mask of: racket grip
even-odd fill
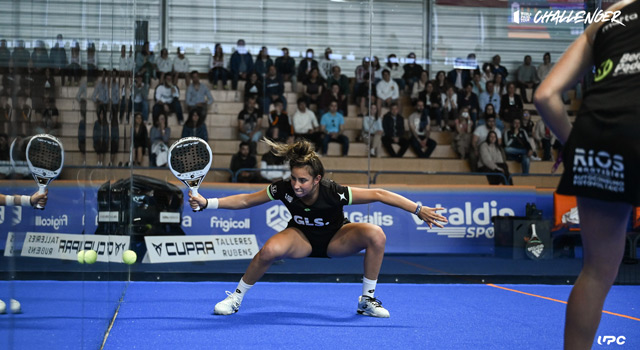
[[[43,186],[39,186],[38,193],[39,194],[44,194],[46,192],[46,188]],[[42,205],[38,204],[36,205],[36,209],[44,210],[44,207]]]
[[[198,190],[197,188],[192,188],[191,187],[192,197],[195,197],[199,195]],[[200,211],[200,206],[198,205],[194,210],[193,208],[193,212],[197,212]]]
[[[535,224],[531,224],[532,234],[531,236],[533,237],[537,237],[536,229],[536,225]]]

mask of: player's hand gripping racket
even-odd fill
[[[169,152],[168,161],[169,167],[173,174],[191,190],[193,196],[197,196],[199,187],[210,169],[212,162],[212,152],[207,142],[197,137],[186,137],[177,141],[170,147]],[[193,211],[199,211],[199,207]]]
[[[542,255],[544,251],[544,245],[537,235],[536,228],[535,224],[531,224],[531,236],[525,247],[525,252],[527,256],[531,259],[535,260],[539,259]]]
[[[39,134],[32,137],[29,142],[26,149],[26,156],[27,164],[39,188],[39,193],[44,194],[49,183],[59,175],[62,169],[64,161],[64,151],[62,143],[56,138],[48,134]],[[35,207],[39,209],[45,209],[39,204]]]

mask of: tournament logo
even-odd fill
[[[290,213],[287,208],[283,205],[275,205],[266,210],[266,225],[278,232],[282,231],[286,228],[288,223],[292,217]]]

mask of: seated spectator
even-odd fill
[[[0,162],[7,164],[10,160],[10,151],[9,136],[5,133],[0,133]],[[6,178],[9,174],[10,170],[6,169],[9,170],[5,173],[0,171],[0,175],[2,175],[2,179]],[[10,167],[5,167],[8,168]]]
[[[464,107],[460,109],[460,113],[459,117],[455,121],[456,128],[456,132],[452,144],[452,146],[461,159],[467,159],[470,153],[471,149],[472,134],[473,126],[473,122],[470,118],[468,107]]]
[[[248,78],[250,73],[254,71],[254,63],[251,55],[245,46],[245,41],[241,39],[237,41],[237,45],[236,49],[232,55],[230,61],[230,71],[232,79],[232,86],[233,90],[237,90],[237,84],[238,80],[242,80],[246,81]]]
[[[179,98],[180,94],[177,86],[173,84],[173,77],[169,74],[165,75],[164,83],[156,87],[155,97],[156,103],[153,108],[153,118],[155,122],[161,113],[166,116],[172,113],[176,113],[179,125],[183,125],[183,116],[182,107]]]
[[[181,137],[197,137],[202,139],[208,142],[208,132],[207,127],[197,111],[198,110],[192,110],[189,114],[188,118],[183,127]]]
[[[496,128],[499,129],[502,134],[504,134],[504,129],[505,127],[503,122],[500,118],[498,114],[496,112],[493,104],[489,103],[490,104],[487,104],[483,113],[483,117],[479,119],[475,127],[483,125],[487,122],[486,121],[490,117],[495,119]]]
[[[254,70],[263,81],[266,77],[270,67],[275,65],[274,64],[268,53],[267,47],[263,46],[260,51],[256,57],[254,64]]]
[[[486,90],[479,95],[479,109],[483,112],[488,104],[492,104],[494,108],[496,113],[499,113],[500,101],[501,99],[500,94],[494,91],[494,81],[487,81],[485,85]]]
[[[33,63],[36,75],[40,75],[46,67],[50,67],[49,54],[47,48],[42,40],[36,40],[35,46],[31,55],[31,60]]]
[[[424,70],[416,61],[416,54],[412,52],[407,55],[406,63],[403,67],[404,74],[402,78],[403,78],[405,82],[405,86],[413,86],[415,82],[419,80],[423,70]]]
[[[319,73],[323,80],[327,81],[332,74],[333,67],[337,66],[337,61],[332,58],[332,50],[328,46],[325,50],[324,56],[320,59],[318,63]]]
[[[434,90],[440,95],[441,95],[446,92],[450,85],[450,84],[446,78],[446,73],[443,71],[438,71],[434,82]]]
[[[501,97],[507,93],[507,84],[505,80],[502,75],[498,74],[496,74],[493,81],[494,83],[494,88],[496,92],[500,94]]]
[[[290,167],[288,163],[284,157],[280,157],[273,154],[271,149],[262,156],[260,164],[260,177],[267,182],[272,183],[279,180],[289,178],[291,174]]]
[[[144,156],[146,155],[146,151],[148,147],[149,142],[147,129],[145,124],[141,113],[135,113],[134,118],[133,142],[134,156],[134,166],[142,166],[144,161]]]
[[[369,79],[370,72],[369,71],[370,61],[369,57],[363,57],[361,65],[356,66],[355,75],[355,79],[354,88],[353,92],[354,96],[362,96],[366,95],[359,91],[363,83],[364,85],[365,75],[369,76],[366,78]],[[367,80],[366,84],[368,87],[369,83]]]
[[[314,55],[313,49],[308,49],[305,55],[303,60],[299,63],[298,67],[298,71],[297,75],[298,81],[304,82],[310,76],[312,69],[319,69],[317,60],[313,59]],[[319,78],[320,76],[318,71]]]
[[[508,83],[507,94],[503,95],[501,98],[500,115],[502,120],[509,123],[518,118],[521,118],[523,111],[523,102],[521,97],[515,93],[515,83]]]
[[[425,86],[424,90],[419,94],[418,100],[423,101],[425,108],[425,112],[427,110],[430,120],[436,119],[437,125],[441,125],[442,119],[441,96],[435,91],[433,83],[434,82],[428,81]]]
[[[348,108],[347,103],[347,98],[340,93],[340,88],[338,84],[334,82],[330,87],[330,88],[325,90],[320,99],[318,106],[318,113],[323,116],[329,109],[330,103],[335,100],[338,104],[338,112],[345,116],[347,115]]]
[[[470,165],[472,171],[475,172],[477,168],[477,164],[479,155],[479,149],[480,143],[487,138],[488,134],[492,131],[496,133],[498,146],[502,144],[502,134],[500,130],[496,127],[496,118],[491,115],[487,115],[485,118],[485,123],[475,128],[472,138],[471,145],[471,151],[469,155]]]
[[[381,157],[381,139],[383,134],[382,117],[381,119],[376,105],[372,104],[370,107],[370,112],[362,118],[362,130],[361,135],[363,142],[367,144],[369,148],[369,155],[377,157]]]
[[[479,97],[484,91],[485,93],[486,83],[487,82],[482,79],[482,74],[479,72],[474,72],[472,76],[472,82],[471,80],[472,88],[472,92],[478,96]]]
[[[518,118],[513,120],[511,129],[506,132],[505,137],[505,151],[508,160],[519,160],[522,166],[522,174],[528,174],[529,172],[531,158],[534,156],[534,150],[527,132],[521,128],[521,120]]]
[[[256,169],[257,163],[256,157],[250,154],[250,144],[244,141],[240,143],[238,152],[231,157],[230,170],[234,173],[237,178],[237,182],[248,183],[261,182],[257,172],[255,171],[246,170],[240,171],[242,169]]]
[[[173,60],[173,71],[174,73],[173,80],[176,85],[178,84],[178,79],[182,77],[185,79],[185,86],[190,86],[190,63],[189,59],[185,55],[185,47],[177,47],[177,56]]]
[[[449,86],[445,94],[441,94],[442,115],[442,119],[440,122],[440,130],[451,130],[451,125],[458,114],[458,95],[454,91],[454,86]]]
[[[358,89],[356,95],[355,94],[356,103],[359,107],[359,110],[362,114],[362,111],[367,111],[370,105],[377,105],[377,95],[376,86],[370,82],[369,73],[365,73],[364,79],[362,83]],[[369,87],[372,87],[370,92]]]
[[[289,121],[289,117],[283,105],[282,101],[276,99],[274,103],[275,109],[269,113],[269,127],[266,136],[271,139],[278,142],[286,142],[293,137],[293,129]]]
[[[164,76],[167,74],[172,74],[173,70],[173,60],[169,56],[167,48],[163,48],[160,53],[160,57],[156,58],[156,62],[157,72],[156,70],[157,77],[160,81],[164,81]]]
[[[7,42],[6,39],[1,39],[0,42],[0,74],[4,75],[7,74],[9,65],[9,61],[11,60],[11,54],[7,46]]]
[[[98,71],[99,64],[98,66],[98,58],[96,55],[96,49],[94,43],[90,43],[87,49],[87,61],[86,59],[87,67],[87,81],[91,86],[94,82]]]
[[[262,129],[262,113],[255,108],[256,104],[255,98],[250,96],[245,103],[245,107],[238,115],[238,135],[241,140],[251,146],[252,155],[254,154],[257,147],[257,142],[261,139],[263,134]]]
[[[280,77],[284,82],[291,81],[292,85],[292,91],[297,93],[297,87],[296,85],[297,79],[295,67],[295,59],[290,56],[288,48],[284,47],[282,50],[282,56],[275,59],[275,64],[277,72]]]
[[[226,68],[228,64],[225,60],[223,51],[222,47],[220,43],[216,43],[213,55],[209,59],[209,80],[212,85],[214,90],[217,90],[218,86],[218,81],[221,80],[225,90],[229,90],[228,81],[230,73]]]
[[[50,68],[46,67],[43,71],[43,73],[37,81],[38,90],[37,94],[39,94],[43,99],[50,98],[56,98],[55,87],[55,80]]]
[[[389,107],[393,104],[397,104],[399,97],[399,88],[396,82],[391,79],[389,70],[385,69],[382,74],[382,80],[376,84],[376,88],[378,100],[377,101],[377,106],[379,110],[382,110],[382,107]]]
[[[472,122],[475,124],[478,116],[479,108],[478,96],[472,92],[473,86],[470,82],[465,84],[464,90],[459,93],[457,100],[459,109],[466,107],[471,117]]]
[[[372,74],[374,83],[376,84],[382,80],[382,76],[383,70],[378,57],[377,56],[373,56],[373,58],[371,62]]]
[[[134,64],[132,56],[132,46],[130,46],[130,52],[127,58],[126,51],[126,45],[121,45],[121,54],[119,58],[118,68],[119,76],[129,78],[134,68]],[[126,80],[126,84],[128,85],[128,80]]]
[[[402,157],[410,145],[410,141],[405,136],[404,118],[399,112],[399,108],[397,103],[392,103],[391,106],[390,111],[384,116],[382,121],[384,134],[381,140],[384,147],[388,154],[392,157]],[[397,153],[392,146],[394,144],[400,145],[400,149]]]
[[[294,133],[296,139],[303,138],[309,141],[316,146],[316,149],[321,149],[320,144],[321,134],[318,120],[313,111],[307,108],[306,101],[304,98],[299,98],[297,102],[298,107],[292,118]]]
[[[155,78],[155,58],[154,53],[150,51],[149,47],[149,43],[147,40],[143,45],[140,52],[136,53],[135,64],[135,73],[143,76],[144,83],[148,86],[150,83],[151,78]]]
[[[551,147],[555,140],[555,135],[551,131],[546,125],[541,118],[535,125],[533,136],[538,149],[543,149],[542,160],[544,161],[548,161],[552,160]]]
[[[428,72],[424,71],[420,74],[420,79],[415,82],[412,87],[412,91],[410,97],[413,104],[419,99],[420,95],[424,90],[428,82],[429,82],[428,77]]]
[[[94,89],[92,97],[93,102],[95,103],[96,111],[98,114],[102,111],[108,112],[110,104],[110,93],[109,84],[107,78],[108,73],[104,68],[101,77]]]
[[[45,104],[44,109],[42,112],[42,119],[37,133],[43,133],[50,134],[54,136],[58,136],[59,134],[60,123],[59,122],[59,112],[55,104],[55,100],[52,98],[45,98]]]
[[[524,110],[523,113],[521,122],[521,126],[527,133],[527,134],[531,140],[533,134],[533,130],[535,126],[533,121],[531,119],[531,115],[529,111],[530,110]],[[535,149],[534,152],[535,154]]]
[[[425,107],[424,101],[420,100],[417,100],[415,106],[415,110],[408,118],[408,123],[411,134],[411,144],[416,154],[420,158],[429,158],[432,153],[435,149],[437,145],[436,141],[430,138],[430,124],[429,111]]]
[[[539,65],[536,72],[538,77],[539,81],[543,81],[550,72],[553,67],[553,63],[551,63],[551,57],[549,52],[545,52],[543,56],[543,64]]]
[[[112,117],[118,118],[120,107],[121,102],[120,86],[118,72],[114,69],[109,76],[109,85],[110,107],[110,113]]]
[[[309,107],[312,104],[318,105],[320,97],[323,92],[324,83],[319,75],[319,71],[317,67],[312,68],[308,76],[303,80],[304,88],[304,96]]]
[[[287,101],[284,95],[284,84],[282,80],[278,77],[275,66],[269,66],[267,76],[265,77],[264,104],[264,114],[269,114],[270,106],[274,101],[279,100],[282,102],[285,111],[287,107]]]
[[[471,81],[471,77],[467,69],[455,68],[447,73],[447,79],[450,85],[455,88],[456,92],[464,89],[464,86]],[[460,64],[460,58],[456,58],[454,67]]]
[[[326,82],[327,83],[327,87],[331,87],[333,83],[337,83],[340,89],[340,94],[344,95],[348,99],[350,91],[349,86],[349,79],[343,74],[341,74],[341,70],[340,66],[336,65],[332,67],[332,73],[329,77]]]
[[[122,123],[125,116],[126,116],[126,124],[129,125],[131,110],[133,105],[132,87],[127,83],[125,83],[120,90],[120,98],[121,104],[120,102],[119,117],[120,123]],[[125,80],[128,80],[128,76]]]
[[[2,93],[8,96],[14,96],[14,94],[18,88],[18,76],[15,71],[13,66],[13,62],[11,58],[8,64],[7,73],[3,74],[2,79],[2,89],[3,87]]]
[[[12,127],[10,134],[14,134],[17,133],[25,135],[32,135],[31,127],[32,128],[31,122],[32,124],[33,111],[31,106],[27,104],[27,97],[21,90],[17,96],[17,105],[13,109],[14,115],[13,119],[16,125]]]
[[[168,152],[171,133],[171,129],[166,125],[166,117],[162,112],[157,116],[157,120],[150,130],[149,135],[151,148],[150,157],[150,167],[163,167],[167,165],[168,161]],[[170,77],[170,75],[166,75],[165,78]]]
[[[78,42],[75,42],[71,49],[71,54],[69,64],[66,68],[66,73],[65,75],[70,77],[69,86],[71,85],[72,81],[77,87],[79,84],[80,78],[82,74],[82,70],[80,54],[80,47]]]
[[[344,130],[344,116],[338,112],[338,105],[335,101],[330,104],[329,111],[322,116],[320,124],[325,135],[323,140],[322,149],[322,155],[327,155],[329,142],[339,142],[342,146],[342,156],[347,156],[349,148],[349,139],[343,134]]]
[[[0,133],[4,134],[9,133],[10,129],[10,125],[13,112],[12,106],[8,102],[8,95],[3,90],[0,94]]]
[[[492,59],[491,65],[492,73],[494,74],[494,78],[495,80],[495,75],[501,75],[503,80],[507,80],[506,79],[508,75],[508,71],[507,68],[501,65],[501,58],[499,55],[495,55]]]
[[[106,114],[107,114],[106,110],[100,110],[97,115],[96,123],[94,123],[93,134],[93,146],[98,158],[97,165],[102,167],[105,163],[105,155],[109,149],[109,133],[110,129]]]
[[[502,152],[501,147],[497,141],[497,136],[495,131],[490,131],[487,136],[486,140],[482,142],[479,148],[479,159],[477,165],[479,172],[490,173],[499,173],[505,176],[490,175],[486,175],[490,185],[495,185],[500,184],[511,185],[509,170]]]
[[[251,72],[246,82],[244,90],[244,95],[246,99],[250,97],[254,98],[262,104],[264,101],[264,85],[256,72]]]
[[[192,84],[188,86],[186,96],[186,102],[189,115],[194,110],[198,113],[202,122],[206,121],[207,112],[208,108],[214,101],[213,97],[207,86],[203,84],[200,84],[198,71],[193,71],[191,74],[191,78]]]
[[[403,78],[404,72],[403,68],[400,67],[398,57],[394,54],[390,54],[387,58],[385,68],[389,70],[390,74],[392,80],[395,81],[399,88],[399,92],[403,92],[407,86],[405,81]]]
[[[63,36],[58,33],[56,42],[54,46],[50,51],[50,59],[52,71],[53,75],[61,77],[61,86],[65,86],[66,68],[68,64],[68,60],[65,47],[64,46]],[[4,72],[1,73],[4,74]]]
[[[149,86],[143,82],[143,75],[137,74],[135,78],[135,81],[133,89],[133,101],[134,113],[141,113],[144,122],[146,123],[148,119],[149,108],[148,101],[149,90]]]
[[[527,96],[526,89],[532,89],[532,97],[539,82],[536,69],[531,63],[532,60],[530,55],[526,55],[524,59],[523,65],[519,66],[517,70],[516,79],[516,84],[520,91],[520,95],[522,99],[525,103],[533,103]]]
[[[21,75],[26,72],[27,65],[30,60],[30,53],[26,50],[24,40],[17,40],[12,53],[11,60],[13,61],[15,70],[17,74]]]

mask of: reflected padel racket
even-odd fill
[[[531,236],[529,240],[525,246],[525,252],[527,256],[531,259],[535,260],[540,259],[544,251],[544,245],[537,235],[536,228],[535,224],[531,224]]]
[[[170,147],[169,151],[168,162],[171,172],[191,190],[193,196],[197,196],[199,187],[210,169],[212,162],[212,152],[207,142],[200,138],[196,137],[186,137],[177,141]],[[195,211],[200,210],[198,206]]]
[[[51,181],[58,177],[62,169],[64,161],[64,151],[62,143],[58,139],[51,135],[47,134],[39,134],[32,137],[27,145],[26,152],[26,156],[27,164],[39,188],[39,194],[45,193],[47,187]],[[39,209],[45,209],[40,204],[35,207]]]

